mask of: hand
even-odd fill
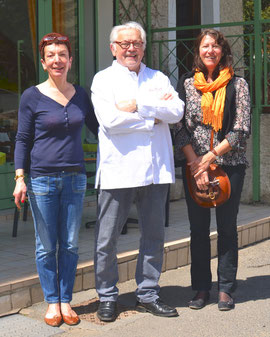
[[[205,154],[205,155],[197,157],[197,159],[188,163],[188,164],[190,167],[191,173],[194,177],[194,178],[196,177],[208,169],[211,163],[215,160],[215,155],[211,152],[209,152]]]
[[[171,100],[173,99],[173,95],[170,93],[166,94],[165,94],[159,99],[164,100]],[[155,117],[154,124],[158,124],[162,122],[160,119],[156,118]]]
[[[173,95],[170,93],[166,93],[168,94],[164,94],[161,98],[161,100],[172,100],[173,99]]]
[[[16,182],[16,185],[14,190],[13,195],[15,199],[14,201],[16,205],[19,210],[21,209],[21,205],[20,202],[23,203],[25,202],[26,198],[26,196],[27,188],[23,178],[18,178]]]
[[[209,179],[207,171],[202,172],[201,174],[194,176],[197,186],[199,190],[207,190],[208,188],[209,183]]]
[[[121,101],[116,104],[116,108],[119,110],[127,112],[131,112],[132,113],[136,111],[136,105],[137,103],[135,99],[129,99],[131,100],[127,100]]]

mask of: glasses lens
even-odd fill
[[[43,41],[51,41],[57,39],[54,37],[47,37],[43,39],[45,40]]]
[[[69,39],[67,37],[63,36],[56,38],[60,41],[66,41]]]
[[[44,41],[48,42],[49,41],[55,41],[53,40],[62,41],[68,41],[68,38],[64,36],[56,37],[49,36],[49,37],[44,38]]]
[[[143,43],[141,42],[136,42],[134,43],[133,44],[134,48],[138,49],[142,47]]]
[[[120,46],[124,49],[128,49],[130,47],[130,43],[125,42],[122,42],[121,44],[120,42]]]
[[[143,44],[143,42],[120,42],[116,41],[116,42],[122,49],[126,49],[130,48],[130,45],[133,45],[134,48],[137,49],[141,48]]]

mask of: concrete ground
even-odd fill
[[[25,277],[27,280],[31,275],[36,276],[34,228],[32,219],[29,215],[26,222],[20,220],[18,226],[18,233],[16,238],[12,237],[13,216],[14,210],[0,211],[0,285],[6,285],[19,279],[23,282]],[[170,203],[169,227],[165,229],[165,242],[168,243],[177,240],[189,237],[189,224],[185,199],[181,199]],[[92,203],[90,207],[84,207],[83,214],[83,219],[79,237],[79,263],[87,262],[93,259],[94,245],[94,222],[96,215],[96,204]],[[245,204],[240,204],[238,219],[238,226],[249,224],[253,222],[270,216],[270,205],[260,204],[249,205]],[[118,253],[121,253],[136,250],[139,246],[139,235],[138,224],[129,223],[128,226],[128,231],[127,235],[121,235],[118,244]],[[216,230],[216,223],[214,214],[214,210],[212,210],[211,224],[210,228],[211,232]],[[137,218],[137,212],[134,205],[129,216],[132,218]],[[93,222],[90,228],[85,228],[84,223]],[[93,198],[89,197],[90,203]]]
[[[161,290],[161,297],[169,304],[177,308],[180,317],[172,318],[160,318],[147,313],[138,313],[134,311],[135,300],[134,291],[136,287],[134,280],[129,281],[119,284],[120,293],[119,300],[119,306],[130,310],[126,318],[123,312],[115,322],[100,325],[96,317],[96,312],[92,312],[94,318],[92,322],[82,319],[80,324],[75,327],[70,327],[64,324],[58,328],[48,327],[43,321],[43,317],[46,310],[46,303],[41,303],[22,310],[16,314],[0,318],[0,337],[7,337],[59,336],[85,337],[89,336],[104,337],[157,337],[161,336],[178,337],[270,337],[270,239],[240,250],[239,251],[238,288],[234,295],[236,299],[236,306],[234,310],[227,312],[220,312],[217,308],[217,288],[216,277],[217,259],[212,259],[213,287],[209,304],[201,310],[196,311],[188,308],[186,303],[194,296],[190,286],[190,276],[189,272],[190,266],[183,267],[163,273],[160,280]],[[96,298],[96,293],[93,289],[74,294],[73,304],[79,312],[86,302]]]

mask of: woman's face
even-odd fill
[[[63,77],[67,77],[68,72],[71,67],[72,61],[72,57],[69,57],[68,47],[64,44],[56,44],[54,43],[49,45],[45,46],[44,51],[44,59],[41,59],[41,61],[44,71],[47,71],[49,76],[53,78]]]
[[[212,73],[221,60],[222,54],[222,46],[218,45],[215,39],[209,35],[206,35],[202,40],[200,44],[199,50],[199,54],[202,61],[208,70],[208,72]]]

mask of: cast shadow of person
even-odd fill
[[[256,276],[248,277],[245,279],[238,279],[237,282],[238,285],[235,293],[236,295],[236,302],[241,303],[252,301],[261,300],[270,298],[270,275],[258,275]]]
[[[237,288],[233,295],[236,303],[243,303],[251,301],[261,300],[270,298],[269,283],[270,285],[270,275],[262,275],[258,276],[247,277],[246,279],[237,279]],[[173,285],[171,286],[165,286],[161,287],[160,296],[169,305],[173,307],[180,308],[188,307],[188,303],[194,295],[195,293],[190,286],[185,287]],[[119,316],[123,313],[136,310],[135,308],[136,304],[136,299],[134,291],[125,293],[119,295],[118,300],[118,305],[117,316]],[[98,300],[97,298],[87,303],[83,303],[73,308],[78,315],[84,315],[95,314],[98,308]],[[218,294],[217,283],[215,280],[212,286],[209,304],[215,304],[218,300]]]
[[[270,285],[270,275],[260,275],[256,276],[248,277],[245,279],[237,279],[237,287],[236,291],[232,294],[235,299],[235,303],[242,303],[246,302],[251,301],[261,300],[270,298],[269,283]],[[189,302],[195,294],[190,285],[186,287],[171,285],[173,286],[165,286],[161,287],[160,296],[169,305],[173,307],[180,308],[187,307]],[[130,292],[128,293],[120,294],[118,301],[124,306],[131,308],[135,308],[136,300],[134,292]],[[212,288],[210,293],[210,297],[209,304],[213,304],[218,302],[218,288],[217,283],[215,280],[212,284]]]
[[[189,299],[192,295],[192,291],[191,287],[171,286],[166,286],[161,288],[160,297],[170,305],[174,307],[186,307]],[[96,317],[96,313],[98,309],[99,302],[98,298],[94,298],[94,299],[81,303],[72,307],[75,312],[83,319],[92,320],[96,320],[92,317]],[[136,299],[134,291],[125,293],[119,295],[117,303],[117,317],[123,314],[136,311]]]
[[[185,287],[173,285],[171,286],[165,286],[161,287],[160,296],[160,297],[164,302],[170,306],[175,307],[186,307],[188,302],[191,298],[193,296],[193,292],[191,288],[191,286]],[[119,303],[124,306],[135,309],[136,301],[135,293],[133,292],[127,292],[129,293],[120,294],[118,300]]]

